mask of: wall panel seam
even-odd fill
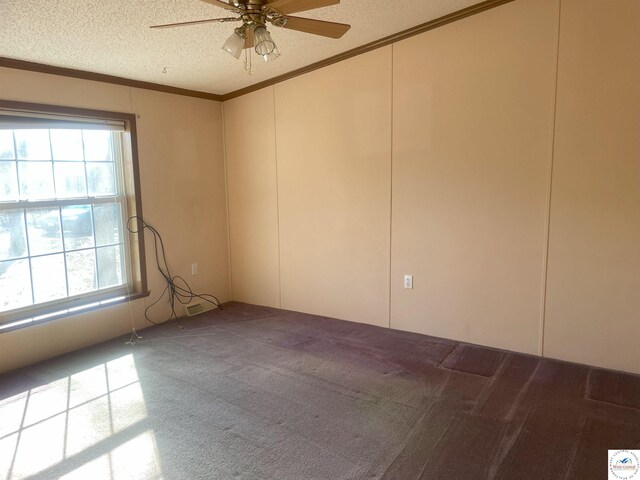
[[[544,345],[546,321],[547,295],[550,239],[551,213],[554,157],[555,157],[556,119],[557,113],[558,91],[560,44],[561,12],[562,0],[558,0],[558,5],[557,16],[558,14],[556,33],[557,37],[555,53],[556,59],[553,100],[552,107],[551,137],[550,148],[550,156],[548,178],[546,222],[543,255],[542,289],[541,302],[538,354],[544,357]]]
[[[231,236],[230,207],[228,173],[228,159],[226,141],[227,143],[226,134],[226,130],[225,126],[226,120],[224,102],[221,105],[222,120],[221,124],[222,130],[222,140],[224,172],[225,188],[226,210],[227,236],[228,265],[229,281],[229,295],[231,300],[234,300],[232,274]]]
[[[280,238],[281,232],[280,232],[279,189],[278,164],[277,132],[276,100],[276,92],[275,85],[272,85],[273,110],[274,140],[275,167],[276,195],[276,210],[278,257],[278,308],[282,308],[282,293],[281,270],[281,251]]]
[[[394,44],[391,44],[390,63],[390,84],[391,88],[390,93],[390,154],[389,177],[389,243],[388,290],[388,327],[391,328],[392,304],[392,258],[393,226],[393,175],[394,121]]]

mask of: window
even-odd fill
[[[133,239],[126,229],[127,219],[133,215],[141,215],[135,151],[135,117],[131,115],[42,106],[0,101],[0,293],[0,331],[66,315],[108,304],[145,293],[144,258],[141,238]]]

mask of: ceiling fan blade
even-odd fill
[[[339,4],[341,0],[276,0],[272,2],[270,0],[267,4],[269,8],[273,9],[285,15],[301,12],[318,8]]]
[[[209,4],[230,10],[241,14],[242,10],[234,6],[220,0],[200,0],[202,1]]]
[[[158,25],[151,26],[150,28],[154,29],[169,28],[199,24],[209,23],[216,22],[225,22],[240,21],[240,18],[230,17],[225,18],[221,18],[192,21],[175,23]]]
[[[283,28],[304,32],[336,39],[342,37],[351,27],[350,25],[305,18],[286,16],[287,20]]]

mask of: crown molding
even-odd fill
[[[397,42],[445,25],[477,14],[515,0],[487,0],[481,3],[462,9],[414,27],[347,51],[312,64],[262,82],[222,95],[222,100],[226,101],[261,89],[342,61]]]
[[[223,96],[219,95],[149,82],[135,80],[109,75],[67,68],[26,61],[0,57],[0,67],[22,70],[68,77],[79,79],[102,82],[107,83],[131,87],[167,93],[198,98],[216,101],[222,101]]]

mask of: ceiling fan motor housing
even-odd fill
[[[253,9],[260,10],[261,7],[268,2],[265,0],[231,0],[229,3],[239,8]]]

